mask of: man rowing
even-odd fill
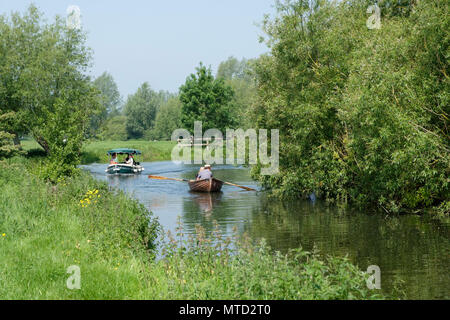
[[[200,180],[211,179],[213,176],[211,166],[208,164],[203,167],[201,167],[197,175],[196,180]]]

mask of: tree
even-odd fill
[[[127,140],[128,136],[126,126],[127,117],[122,115],[118,115],[116,116],[110,117],[102,127],[99,137],[102,140],[119,141],[123,141]]]
[[[105,72],[95,79],[93,83],[96,88],[100,91],[100,95],[101,103],[102,108],[99,109],[99,112],[91,117],[89,135],[94,136],[98,132],[100,128],[105,122],[108,118],[120,115],[120,107],[122,100],[117,85],[114,80],[111,74]]]
[[[248,66],[247,61],[245,58],[240,61],[236,58],[231,55],[227,60],[220,63],[218,69],[216,77],[221,78],[228,80],[237,79],[243,79],[248,76],[247,69]]]
[[[171,98],[164,104],[160,108],[157,114],[154,127],[151,133],[151,137],[150,138],[158,140],[170,140],[172,135],[173,131],[182,127],[181,118],[181,103],[178,98]]]
[[[225,61],[220,63],[218,69],[217,76],[215,77],[224,79],[225,83],[231,87],[234,93],[233,100],[233,106],[234,108],[231,112],[236,125],[242,128],[247,128],[251,126],[250,117],[248,113],[252,104],[253,103],[256,91],[255,83],[250,68],[251,61],[247,60],[244,58],[240,61],[234,57],[230,57]]]
[[[0,159],[7,158],[17,154],[21,153],[20,146],[14,144],[13,140],[14,138],[14,134],[10,133],[10,127],[13,121],[14,117],[14,112],[2,113],[2,111],[0,108]]]
[[[180,86],[180,100],[182,104],[182,111],[181,120],[186,129],[193,131],[194,127],[194,121],[202,121],[204,129],[216,128],[224,131],[227,127],[231,127],[234,123],[232,114],[233,106],[232,107],[234,93],[231,87],[225,84],[224,79],[215,79],[210,69],[201,64],[197,69],[196,74],[191,74],[187,79],[184,85]]]
[[[24,16],[14,12],[9,20],[4,15],[0,19],[0,53],[3,57],[0,61],[0,103],[5,110],[15,112],[15,120],[11,127],[16,136],[21,132],[31,134],[49,156],[48,179],[54,180],[60,175],[73,173],[78,163],[82,144],[88,127],[90,116],[100,108],[97,92],[86,73],[91,57],[90,51],[85,45],[85,33],[81,30],[67,28],[64,20],[57,16],[52,24],[44,23],[42,15],[32,4]]]
[[[379,6],[383,15],[388,17],[391,16],[409,16],[411,13],[415,5],[417,4],[418,0],[380,0],[378,3]]]
[[[118,87],[111,74],[107,72],[103,72],[100,76],[95,79],[93,83],[96,88],[100,90],[102,98],[101,102],[105,109],[107,116],[117,116],[120,112],[120,105],[122,101]]]
[[[138,139],[144,137],[145,132],[153,127],[157,110],[161,101],[161,96],[156,93],[152,90],[147,82],[144,82],[135,94],[129,96],[125,105],[124,110],[127,117],[126,124],[126,129],[128,134],[128,138],[136,138]]]

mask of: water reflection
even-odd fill
[[[192,199],[194,202],[198,207],[200,212],[204,213],[207,216],[211,216],[211,214],[214,208],[220,201],[223,193],[222,192],[216,193],[208,193],[190,192],[192,195]]]
[[[131,174],[121,175],[108,175],[104,174],[107,179],[110,186],[114,188],[129,188],[141,177],[138,175]]]
[[[315,247],[323,253],[338,256],[347,256],[364,270],[370,265],[379,265],[382,273],[382,288],[387,292],[391,292],[397,279],[405,281],[405,289],[408,297],[428,299],[433,298],[449,298],[450,279],[447,273],[449,269],[449,227],[426,217],[412,216],[388,217],[377,214],[370,214],[348,210],[339,210],[319,202],[314,207],[310,202],[296,201],[285,203],[264,199],[260,208],[253,209],[251,223],[246,224],[245,229],[253,239],[265,238],[272,247],[284,250],[300,245],[309,251]]]
[[[145,205],[158,217],[165,230],[175,231],[177,218],[181,216],[185,234],[195,233],[195,225],[200,224],[210,233],[214,228],[213,220],[216,220],[225,236],[231,236],[233,227],[237,227],[239,233],[247,232],[253,240],[265,238],[270,246],[276,250],[284,251],[301,246],[310,251],[314,246],[324,254],[339,256],[347,256],[362,269],[366,270],[369,265],[378,265],[381,269],[382,289],[388,292],[392,290],[396,279],[401,278],[405,283],[405,289],[409,298],[449,298],[450,278],[448,277],[450,244],[449,234],[449,226],[426,217],[410,216],[386,217],[382,215],[331,207],[320,201],[293,201],[283,202],[268,198],[264,193],[249,192],[225,185],[220,194],[191,193],[186,183],[154,180],[147,179],[147,174],[162,175],[168,177],[190,179],[194,177],[198,167],[178,165],[168,162],[143,164],[147,170],[144,174],[135,176],[119,176],[107,177],[104,172],[105,165],[91,165],[85,167],[97,178],[107,181],[112,187],[122,189],[141,201]],[[257,189],[257,184],[251,180],[247,169],[228,166],[218,166],[214,168],[214,177]]]

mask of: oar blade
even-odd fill
[[[147,177],[151,179],[164,180],[169,180],[169,179],[165,177],[157,176],[150,175]]]
[[[190,180],[185,179],[170,178],[159,176],[149,175],[148,178],[152,179],[161,180],[168,180],[177,181],[186,182]]]

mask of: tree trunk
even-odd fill
[[[50,150],[49,146],[47,142],[44,138],[40,137],[34,137],[37,142],[44,150],[49,156],[50,154]]]
[[[22,150],[22,147],[20,141],[20,137],[18,133],[16,132],[11,133],[13,134],[13,141],[14,145],[18,150]]]
[[[12,134],[14,134],[13,141],[15,146],[20,146],[20,141],[19,134],[15,132]]]

